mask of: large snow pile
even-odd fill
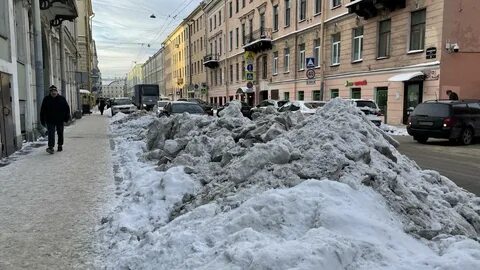
[[[409,135],[405,126],[395,126],[384,124],[383,123],[380,127],[382,130],[390,135],[401,136],[409,136]]]
[[[415,163],[395,151],[396,141],[376,127],[356,108],[336,98],[308,119],[297,113],[280,114],[273,112],[255,115],[252,121],[242,117],[238,106],[228,106],[219,118],[185,114],[157,119],[151,116],[123,118],[112,125],[115,143],[118,206],[109,217],[105,218],[100,232],[108,246],[107,268],[146,269],[476,269],[480,266],[480,198],[455,186],[453,182],[433,171],[421,171]]]

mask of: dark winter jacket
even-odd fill
[[[40,117],[42,126],[47,123],[52,124],[60,124],[64,122],[68,122],[70,119],[70,109],[68,104],[66,100],[63,96],[57,95],[55,98],[49,95],[44,98],[42,103]]]
[[[449,96],[449,99],[452,100],[459,100],[459,99],[458,95],[454,92],[451,92]]]

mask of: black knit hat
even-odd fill
[[[53,85],[49,87],[49,90],[52,91],[58,91],[57,87],[54,85]]]

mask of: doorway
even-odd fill
[[[15,151],[16,144],[15,139],[15,127],[13,119],[12,99],[11,92],[11,76],[4,73],[0,73],[0,127],[1,149],[1,157],[9,156],[11,154]]]
[[[264,101],[262,100],[267,100],[268,98],[268,90],[263,90],[261,91],[260,92],[260,98],[259,102]]]
[[[403,123],[407,125],[409,115],[411,114],[418,104],[422,103],[423,99],[423,81],[415,81],[413,82],[405,82],[404,93],[404,100],[403,119]]]
[[[377,87],[376,90],[375,99],[378,106],[381,112],[384,116],[384,123],[387,123],[388,103],[388,87]]]

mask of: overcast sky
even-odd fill
[[[127,72],[132,68],[135,63],[142,63],[156,52],[157,52],[167,35],[196,7],[202,0],[93,0],[93,6],[95,15],[93,19],[93,35],[96,42],[99,61],[99,65],[103,78],[124,77]],[[151,14],[155,14],[155,19],[150,18]]]

